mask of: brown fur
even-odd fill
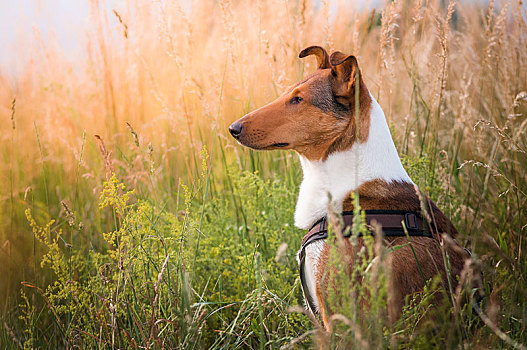
[[[330,61],[329,57],[326,51],[322,48],[318,46],[312,46],[302,50],[299,54],[299,58],[303,58],[308,56],[311,55],[315,55],[317,59],[318,69],[322,69],[331,68]]]
[[[392,252],[389,260],[391,300],[389,310],[389,316],[392,321],[397,319],[404,305],[406,296],[422,291],[425,283],[419,270],[416,260],[406,237],[385,237],[384,241],[387,246],[404,246]],[[394,182],[389,184],[380,180],[374,180],[359,186],[359,199],[362,210],[375,209],[421,211],[419,199],[412,184]],[[437,275],[441,275],[441,284],[448,291],[448,279],[441,249],[440,242],[437,238],[419,237],[411,237],[411,241],[424,276],[427,280]],[[322,316],[325,328],[329,331],[331,327],[328,321],[331,310],[327,310],[322,296],[324,292],[321,286],[325,289],[330,287],[333,273],[328,267],[330,246],[326,244],[319,259],[316,296],[318,300],[319,310]],[[464,266],[464,262],[468,257],[468,253],[460,249],[445,248],[450,258],[452,290],[456,290],[457,278]],[[458,233],[452,224],[434,203],[430,201],[431,209],[427,209],[436,223],[437,233],[448,233],[454,236]],[[360,238],[355,248],[348,240],[345,240],[346,250],[350,266],[354,265],[356,256],[365,244]],[[349,199],[344,202],[344,211],[353,210],[353,205]]]
[[[318,70],[302,81],[288,88],[278,99],[263,107],[250,113],[231,125],[231,133],[243,145],[259,150],[291,149],[311,160],[325,160],[331,153],[349,149],[356,141],[364,142],[368,139],[370,125],[371,97],[363,79],[355,56],[334,52],[330,57],[323,48],[317,46],[308,48],[299,53],[301,58],[310,55],[317,56]],[[402,310],[405,296],[421,291],[425,283],[406,237],[385,237],[385,243],[390,246],[405,245],[390,254],[388,261],[391,268],[391,290],[390,317],[394,321]],[[437,234],[437,238],[411,237],[412,244],[426,280],[441,274],[443,286],[447,286],[448,281],[438,234],[445,233],[455,237],[458,233],[452,224],[433,202],[428,200],[426,207],[432,219],[431,225],[433,230]],[[388,209],[421,212],[421,204],[413,184],[396,182],[389,184],[380,180],[373,180],[359,187],[360,204],[362,209]],[[326,289],[338,287],[328,266],[330,246],[326,245],[319,259],[316,294],[320,313],[326,329],[330,330],[330,310],[326,309],[323,296]],[[461,249],[446,249],[450,257],[452,288],[456,288],[458,276],[468,255]],[[346,265],[353,266],[357,252],[364,246],[361,239],[356,247],[346,240],[345,245],[346,253],[343,257]],[[343,210],[353,210],[353,203],[347,199],[343,204]],[[323,289],[319,282],[325,276]],[[357,90],[359,100],[356,106]],[[355,115],[357,108],[360,115]]]
[[[357,131],[355,118],[349,123],[347,128],[342,134],[331,146],[327,152],[328,155],[334,152],[341,151],[348,149],[354,144],[357,134],[359,142],[365,142],[368,138],[369,134],[370,122],[371,99],[370,94],[364,82],[356,60],[354,56],[346,56],[339,52],[335,52],[331,57],[331,61],[336,64],[332,69],[332,73],[340,83],[334,85],[333,92],[342,103],[351,105],[353,116],[355,116],[356,102],[355,89],[357,84],[355,84],[357,75],[359,79],[358,87],[359,93],[359,104],[358,108],[359,112],[359,127]],[[340,81],[341,77],[349,77],[348,80]]]
[[[301,52],[300,56],[315,55],[318,61],[319,69],[301,82],[290,87],[275,101],[248,114],[233,124],[243,125],[243,131],[235,137],[245,146],[259,150],[284,149],[293,149],[310,160],[325,160],[331,153],[349,148],[355,143],[357,137],[360,142],[367,141],[370,123],[371,96],[364,83],[355,57],[336,52],[328,59],[327,53],[321,47],[311,47]],[[356,104],[355,90],[358,86],[359,94],[359,107],[358,128],[355,117]],[[297,104],[290,103],[294,97],[301,97],[303,101]]]
[[[424,219],[425,215],[421,209],[421,205],[416,187],[409,183],[393,182],[389,184],[381,180],[374,180],[365,183],[359,187],[359,194],[361,209],[366,210],[374,209],[381,210],[403,210],[421,213]],[[453,238],[459,233],[450,221],[433,202],[428,199],[426,201],[426,211],[431,218],[431,225],[433,230],[437,232],[450,234]],[[352,211],[354,206],[350,198],[343,203],[343,211]]]

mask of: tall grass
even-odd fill
[[[193,347],[264,348],[310,346],[494,348],[526,343],[527,303],[525,250],[527,182],[527,119],[527,14],[520,1],[487,4],[416,0],[388,2],[382,9],[361,9],[345,2],[278,1],[236,2],[193,1],[189,11],[177,2],[126,2],[113,8],[91,1],[91,24],[81,57],[71,60],[57,45],[36,40],[31,63],[14,80],[0,71],[0,257],[2,319],[0,341],[3,347]],[[362,319],[353,300],[346,300],[347,309],[337,310],[335,334],[322,334],[315,321],[294,307],[302,303],[295,257],[303,232],[292,227],[293,210],[301,172],[295,155],[288,152],[257,153],[240,147],[228,136],[227,126],[241,115],[274,99],[286,87],[315,70],[315,61],[297,59],[298,51],[314,43],[357,55],[367,86],[383,107],[405,165],[418,185],[437,202],[462,233],[458,240],[471,251],[493,288],[479,322],[468,306],[461,311],[435,306],[429,289],[420,300],[410,300],[400,323],[390,324],[382,312],[390,304],[382,269],[359,293],[372,296],[373,313]]]

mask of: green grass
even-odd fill
[[[8,122],[0,124],[0,204],[0,272],[5,282],[0,284],[0,348],[212,348],[216,349],[335,348],[392,348],[439,349],[520,348],[527,343],[527,265],[525,261],[527,221],[527,140],[525,136],[527,57],[525,10],[517,2],[504,9],[491,5],[457,3],[452,14],[438,2],[411,1],[383,12],[361,13],[344,3],[333,20],[327,3],[287,2],[287,14],[278,16],[274,3],[260,2],[256,11],[242,3],[195,1],[196,11],[188,14],[172,4],[150,3],[117,12],[109,24],[103,9],[96,7],[86,56],[73,64],[49,47],[11,86],[0,71],[0,119]],[[458,242],[473,252],[473,268],[483,272],[487,297],[481,315],[472,306],[472,289],[463,290],[464,305],[438,289],[438,280],[431,279],[422,293],[409,297],[399,322],[389,323],[390,292],[384,264],[390,251],[371,240],[351,271],[341,263],[338,243],[332,248],[332,264],[337,267],[341,293],[328,292],[327,303],[339,302],[332,335],[323,333],[317,320],[304,313],[296,256],[304,232],[293,226],[294,209],[302,172],[293,152],[255,152],[240,147],[228,136],[227,125],[238,117],[274,99],[284,87],[301,79],[313,69],[312,62],[297,60],[299,50],[314,43],[356,54],[367,84],[384,109],[404,165],[415,183],[438,204],[459,230]],[[371,264],[371,251],[381,256],[380,263]],[[369,304],[367,313],[358,305],[361,298]],[[365,283],[352,283],[348,272]]]
[[[235,165],[223,168],[203,150],[200,154],[201,169],[191,183],[179,182],[178,191],[159,202],[130,189],[114,175],[105,183],[96,209],[104,230],[97,233],[71,210],[56,221],[48,219],[37,210],[27,209],[26,215],[42,253],[40,270],[46,274],[22,284],[19,306],[11,305],[3,315],[6,326],[1,333],[2,344],[15,348],[21,343],[26,347],[136,348],[143,346],[161,348],[278,348],[291,342],[307,347],[322,344],[342,347],[357,346],[404,348],[459,347],[471,348],[478,344],[503,346],[494,333],[480,322],[468,305],[454,315],[447,300],[440,308],[436,303],[437,284],[431,282],[419,299],[409,300],[400,322],[390,326],[386,313],[389,301],[386,280],[382,270],[361,285],[351,283],[347,273],[342,274],[339,285],[351,293],[338,293],[340,309],[333,336],[323,335],[309,318],[293,307],[303,304],[297,271],[296,252],[303,232],[293,226],[294,205],[300,178],[298,164],[293,163],[284,173],[265,179],[256,172],[241,170]],[[521,310],[511,305],[508,336],[520,340],[524,337],[516,315]],[[410,173],[425,173],[428,161],[424,158],[404,160]],[[510,278],[509,274],[488,268],[485,275],[496,285]],[[372,311],[364,317],[355,299],[357,295],[368,300]],[[371,261],[365,254],[364,260],[356,265],[354,274],[372,276],[364,273]],[[504,302],[519,301],[512,289],[501,293]],[[437,197],[442,188],[432,186],[432,197]],[[214,178],[218,169],[222,171],[221,182]],[[337,268],[341,263],[338,252],[334,263]],[[277,257],[281,244],[288,245]],[[426,180],[417,176],[417,182]]]

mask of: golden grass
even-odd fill
[[[0,215],[0,271],[16,281],[13,271],[22,271],[15,264],[34,264],[35,247],[22,211],[30,205],[44,216],[67,216],[66,207],[86,218],[98,217],[96,199],[110,163],[127,183],[141,188],[161,202],[179,191],[178,178],[192,178],[199,170],[197,155],[204,144],[211,150],[213,168],[223,166],[221,154],[227,154],[225,164],[236,159],[242,168],[249,164],[266,176],[296,164],[290,153],[256,155],[238,147],[228,135],[227,126],[243,114],[276,98],[286,86],[315,70],[315,59],[299,60],[298,52],[311,44],[356,55],[370,91],[383,107],[401,153],[411,156],[422,155],[429,157],[432,176],[425,187],[438,179],[442,190],[438,200],[467,237],[478,237],[479,252],[500,251],[486,262],[495,265],[497,255],[514,269],[521,272],[525,256],[527,143],[525,138],[527,102],[527,26],[525,6],[519,1],[484,6],[474,3],[415,0],[390,2],[382,9],[360,9],[347,2],[276,1],[224,1],[193,1],[190,12],[181,8],[178,2],[136,2],[123,4],[110,11],[93,0],[90,31],[84,38],[84,54],[73,61],[52,45],[41,41],[33,50],[33,58],[22,74],[12,79],[0,73]],[[219,188],[224,174],[213,170]],[[490,315],[490,322],[496,322],[497,315]],[[104,149],[104,161],[98,148]]]
[[[274,1],[249,4],[220,1],[218,5],[207,2],[192,3],[192,13],[186,13],[177,4],[153,3],[125,6],[109,13],[94,2],[92,28],[85,41],[85,54],[73,62],[67,61],[59,51],[42,46],[34,49],[34,59],[23,75],[12,81],[2,77],[0,87],[1,119],[10,120],[12,98],[17,97],[16,124],[13,146],[16,151],[17,168],[28,174],[36,174],[39,168],[33,122],[37,123],[48,162],[62,164],[70,175],[78,162],[82,132],[86,131],[89,146],[94,144],[93,134],[99,134],[111,147],[124,143],[127,122],[134,127],[145,143],[151,142],[159,152],[174,152],[171,147],[187,149],[188,142],[199,143],[197,135],[192,135],[198,125],[203,125],[205,135],[216,133],[225,134],[225,125],[249,110],[271,100],[285,87],[313,69],[313,62],[303,62],[297,58],[298,52],[307,45],[320,44],[357,55],[370,89],[380,101],[400,139],[408,115],[412,116],[412,98],[416,93],[429,105],[433,130],[453,131],[436,124],[454,122],[446,118],[457,116],[454,125],[463,130],[470,129],[480,117],[500,118],[492,109],[510,109],[517,94],[521,91],[526,69],[521,59],[525,53],[523,9],[516,4],[508,5],[509,20],[505,5],[500,13],[487,13],[477,6],[451,3],[449,10],[441,8],[439,1],[408,4],[394,2],[381,12],[386,18],[380,19],[378,11],[356,10],[350,5],[339,2],[333,22],[329,18],[329,4],[293,3]],[[11,149],[11,125],[2,122],[2,151]],[[96,176],[97,165],[87,161],[82,171]],[[24,190],[24,184],[15,176],[16,190]],[[10,162],[2,162],[2,174],[7,174]],[[448,112],[464,108],[463,115]],[[464,86],[469,95],[460,97]],[[449,23],[455,8],[455,23]],[[417,92],[412,81],[419,84]],[[3,189],[2,197],[10,194]],[[450,110],[442,113],[444,105]]]

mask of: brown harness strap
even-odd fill
[[[423,219],[419,213],[407,211],[393,210],[366,210],[366,224],[370,225],[374,220],[382,226],[384,236],[406,236],[404,227],[410,236],[419,236],[433,238],[429,225]],[[301,284],[304,296],[312,312],[316,314],[314,299],[307,288],[304,274],[305,256],[305,250],[308,245],[315,241],[328,238],[328,224],[325,216],[316,222],[306,234],[303,238],[301,248],[299,254],[299,268]],[[344,237],[349,237],[352,235],[351,228],[353,224],[354,212],[342,212],[342,218],[345,226],[342,229]]]

